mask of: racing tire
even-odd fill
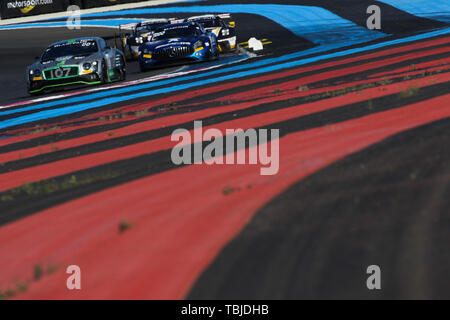
[[[121,57],[121,70],[119,70],[120,74],[120,78],[119,81],[125,81],[126,79],[127,70],[126,69],[126,64],[123,57]]]
[[[220,54],[219,50],[217,47],[216,50],[213,56],[213,59],[214,61],[219,60]]]
[[[148,71],[144,66],[142,63],[139,63],[140,72],[147,72]]]
[[[211,45],[209,51],[208,56],[208,60],[211,61],[215,61],[219,59],[220,52],[219,51],[218,46],[216,49],[215,53],[212,52],[212,48]]]
[[[102,84],[104,84],[108,83],[108,78],[107,74],[108,70],[107,69],[106,63],[103,59],[102,64],[102,73],[101,80]]]

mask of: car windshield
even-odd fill
[[[200,29],[201,28],[190,25],[181,25],[183,26],[170,27],[156,30],[153,36],[152,41],[157,41],[169,39],[174,38],[189,37],[194,36],[196,35],[196,31]]]
[[[142,26],[137,28],[136,31],[136,35],[140,36],[143,34],[145,34],[150,32],[156,29],[160,28],[165,25],[167,24],[165,23],[159,23],[157,24],[151,24]]]
[[[200,24],[205,28],[213,28],[220,27],[220,22],[218,20],[214,19],[207,19],[209,20],[204,20],[196,21]]]
[[[61,57],[76,56],[84,56],[89,55],[98,51],[98,47],[95,40],[79,40],[75,41],[70,41],[65,43],[53,45],[47,48],[44,53],[41,60],[44,61],[54,60]]]

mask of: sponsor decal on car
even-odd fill
[[[177,46],[188,45],[192,44],[189,42],[173,42],[166,44],[155,47],[157,48],[154,49],[158,49],[166,47],[170,47],[175,45]]]

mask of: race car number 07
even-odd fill
[[[68,68],[64,69],[55,69],[51,70],[51,74],[50,72],[51,78],[57,78],[68,77],[70,74],[70,69]]]

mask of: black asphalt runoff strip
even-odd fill
[[[122,160],[86,169],[25,186],[21,188],[0,193],[0,198],[7,201],[0,201],[0,225],[11,222],[49,207],[90,194],[117,185],[155,174],[179,168],[171,162],[171,149],[144,155],[130,159]],[[420,95],[404,98],[394,95],[372,100],[372,105],[369,107],[366,101],[306,116],[296,118],[255,129],[280,129],[280,138],[288,134],[333,124],[404,106],[436,97],[448,92],[448,82],[421,89]],[[27,195],[27,190],[36,190],[40,184],[42,190],[51,190],[54,184],[61,186],[70,180],[74,175],[77,181],[88,181],[88,183],[66,189],[60,187],[55,191],[38,195]],[[5,171],[18,170],[20,167],[10,167]],[[204,121],[203,126],[205,127],[211,123]],[[2,167],[3,173],[6,167]],[[11,195],[12,199],[7,200]]]
[[[449,192],[450,186],[450,119],[447,118],[394,136],[341,160],[294,184],[255,213],[254,217],[238,236],[227,245],[200,277],[189,294],[187,299],[223,299],[227,300],[254,299],[450,299],[450,289],[448,244],[450,240]],[[368,276],[367,267],[375,264],[381,268],[381,290],[368,290],[366,283]]]

